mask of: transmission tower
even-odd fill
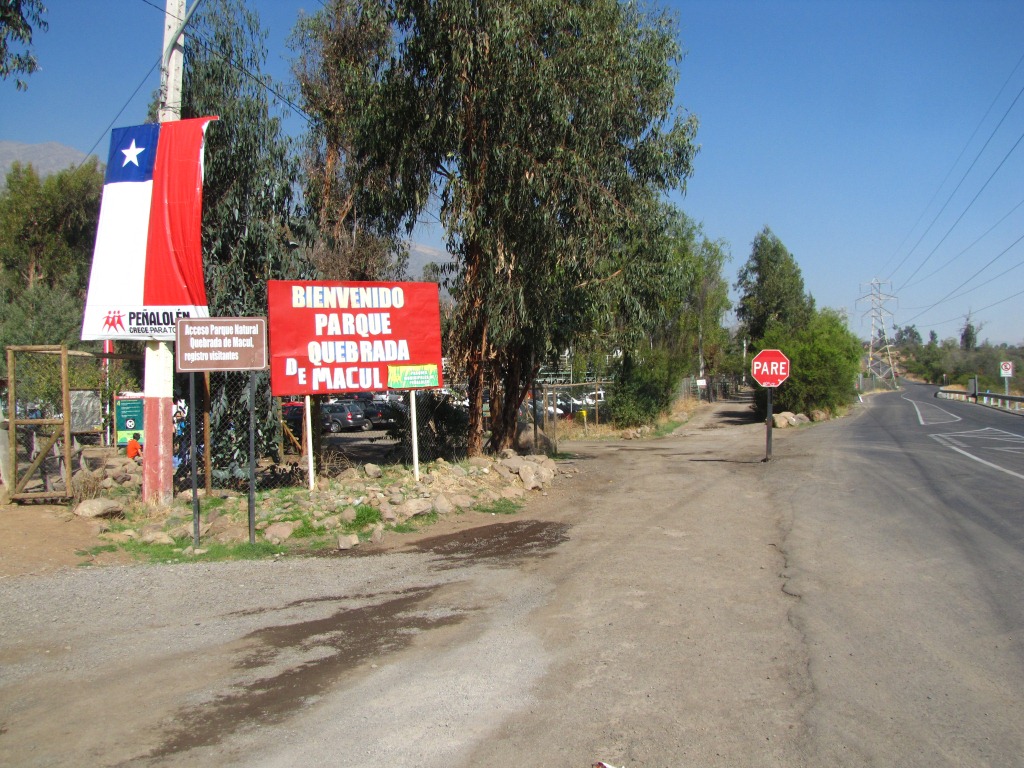
[[[868,373],[884,382],[889,382],[894,388],[898,385],[896,373],[892,358],[892,350],[886,329],[894,314],[885,307],[887,302],[896,301],[896,297],[883,292],[883,288],[891,285],[876,279],[867,285],[868,292],[857,301],[870,301],[870,309],[865,314],[871,316],[871,332],[869,344]]]

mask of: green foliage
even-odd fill
[[[794,257],[770,229],[766,227],[754,238],[750,257],[740,271],[735,286],[740,295],[736,313],[751,341],[762,348],[772,348],[761,342],[771,328],[799,329],[807,324],[814,314],[814,299],[805,294],[802,276]]]
[[[400,276],[407,258],[406,248],[398,236],[399,220],[380,208],[380,190],[386,188],[390,180],[380,170],[374,171],[357,150],[357,136],[371,117],[371,102],[379,86],[379,72],[393,53],[392,32],[384,5],[376,2],[352,2],[345,0],[326,5],[312,16],[300,18],[289,44],[299,54],[292,67],[308,119],[303,156],[303,196],[309,219],[306,233],[310,255],[320,274],[326,279],[369,280]]]
[[[6,186],[0,193],[0,350],[9,345],[67,345],[73,348],[95,348],[96,344],[83,344],[80,340],[82,311],[104,177],[93,157],[79,168],[70,168],[42,179],[31,165],[14,164],[6,177]],[[0,355],[0,376],[6,376],[6,355]]]
[[[0,5],[0,79],[6,79],[14,74],[17,90],[27,90],[27,84],[19,75],[30,75],[38,69],[38,63],[32,52],[32,40],[34,29],[46,31],[49,25],[42,16],[48,11],[40,0],[4,0]],[[12,44],[21,44],[25,50],[18,52],[13,50]]]
[[[672,20],[614,0],[591,2],[543,0],[470,4],[457,0],[385,2],[395,50],[372,76],[372,96],[353,136],[354,156],[367,159],[363,169],[391,180],[378,191],[382,216],[412,224],[436,191],[449,248],[457,260],[448,285],[456,304],[448,354],[467,368],[470,394],[469,452],[480,452],[483,429],[481,404],[485,373],[491,380],[492,447],[503,447],[514,435],[516,410],[535,367],[552,350],[561,350],[609,325],[607,286],[616,281],[636,287],[613,298],[645,307],[644,263],[662,217],[657,194],[684,186],[694,156],[696,120],[674,110],[677,60],[681,57]],[[351,55],[324,56],[321,66],[350,74]],[[342,0],[331,5],[336,14],[373,5]]]
[[[608,395],[608,404],[615,427],[633,427],[654,422],[661,415],[667,412],[685,369],[681,360],[672,356],[665,349],[655,349],[647,352],[643,358],[638,358],[631,354],[624,355],[620,363],[615,386]]]
[[[504,515],[509,515],[517,513],[522,507],[522,503],[511,499],[501,498],[487,504],[482,504],[477,507],[478,511],[485,514]]]
[[[915,325],[909,325],[902,328],[897,328],[894,335],[893,344],[899,348],[903,348],[916,349],[922,345],[923,341],[919,331]]]
[[[278,101],[268,90],[269,79],[261,73],[268,54],[258,15],[239,0],[207,0],[193,20],[194,31],[186,37],[182,108],[182,117],[219,116],[206,132],[203,222],[204,273],[210,313],[215,316],[266,316],[266,280],[309,278],[315,276],[295,241],[294,229],[300,225],[294,194],[299,168],[289,155],[290,145],[283,132]],[[240,482],[247,466],[249,389],[246,376],[217,378],[223,385],[209,395],[215,462]],[[263,455],[277,443],[278,428],[266,373],[258,376],[255,411],[264,418],[257,426],[257,451]]]
[[[1009,382],[1010,391],[1017,393],[1024,392],[1024,347],[1007,345],[993,346],[986,341],[971,350],[964,350],[958,340],[950,338],[939,342],[934,335],[927,344],[914,349],[902,349],[904,366],[908,374],[928,382],[943,385],[966,385],[970,379],[977,377],[981,391],[1003,392],[1007,383],[1000,373],[999,364],[1005,360],[1013,363],[1014,375]]]
[[[840,313],[826,308],[812,313],[808,322],[801,327],[790,329],[775,323],[763,337],[760,347],[764,349],[779,348],[791,361],[791,375],[773,394],[773,409],[777,411],[806,412],[817,409],[835,412],[851,402],[855,394],[855,383],[861,360],[861,344],[849,329]],[[766,390],[758,389],[758,405],[764,410]]]

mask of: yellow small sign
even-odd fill
[[[419,365],[388,366],[388,387],[392,389],[410,389],[434,387],[439,386],[438,366],[434,364]]]

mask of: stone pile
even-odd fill
[[[531,493],[542,493],[561,475],[577,472],[572,464],[559,465],[545,455],[519,455],[508,449],[498,457],[478,456],[456,465],[441,459],[422,465],[418,482],[410,469],[369,464],[346,469],[339,476],[319,478],[314,491],[268,496],[256,503],[256,527],[259,538],[278,545],[290,538],[308,523],[318,535],[330,535],[337,530],[339,549],[346,549],[359,544],[359,536],[341,530],[357,520],[359,506],[366,505],[378,510],[381,521],[371,533],[371,541],[380,541],[386,525],[397,525],[424,514],[436,513],[442,516],[492,504],[501,500],[519,500]],[[107,534],[107,538],[118,541],[133,540],[164,544],[193,536],[191,489],[178,494],[178,503],[137,529]],[[214,491],[224,502],[206,514],[199,533],[202,542],[235,543],[248,541],[248,496],[231,491]],[[76,515],[105,517],[119,516],[122,508],[109,500],[93,499],[78,505]],[[106,482],[108,472],[120,477],[131,473],[123,459],[109,459],[92,473],[104,472],[102,480],[94,473],[92,481]]]

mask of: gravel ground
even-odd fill
[[[88,568],[0,581],[0,764],[23,766],[122,765],[589,766],[598,760],[631,765],[804,765],[801,718],[807,702],[806,657],[800,636],[788,622],[793,600],[783,590],[785,512],[758,508],[755,486],[764,481],[763,430],[737,410],[720,422],[695,419],[669,439],[562,446],[578,453],[579,474],[514,517],[464,520],[452,529],[399,541],[377,554],[255,562]]]

